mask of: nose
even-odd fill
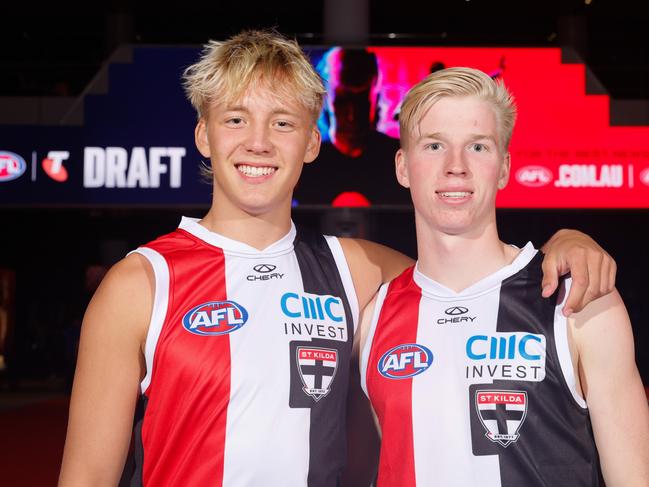
[[[445,163],[445,175],[450,176],[467,177],[470,173],[468,164],[464,150],[461,149],[453,151],[450,151],[449,155]]]
[[[247,136],[245,140],[245,148],[247,152],[255,154],[267,154],[271,152],[273,147],[270,138],[270,129],[264,124],[252,124],[248,129]]]

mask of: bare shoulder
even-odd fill
[[[98,288],[89,305],[84,318],[84,328],[105,327],[123,329],[129,336],[134,337],[143,342],[147,331],[149,318],[151,314],[155,289],[155,282],[153,270],[144,256],[134,253],[121,260],[111,268]]]
[[[383,245],[366,240],[360,239],[341,238],[339,240],[350,269],[361,308],[365,307],[372,298],[381,284],[394,278],[414,263],[413,259],[400,252]]]

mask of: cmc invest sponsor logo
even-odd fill
[[[0,151],[0,182],[10,181],[18,178],[24,174],[27,166],[25,160],[20,156],[12,152],[4,151]]]
[[[524,186],[531,187],[541,187],[547,185],[553,181],[553,175],[552,171],[545,167],[537,165],[528,165],[516,170],[515,177],[518,183]]]

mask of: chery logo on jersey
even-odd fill
[[[330,349],[311,347],[297,347],[296,351],[297,355],[298,370],[303,384],[303,389],[305,393],[313,398],[316,402],[329,393],[333,381],[336,374],[338,362],[338,352],[334,349]]]
[[[647,186],[649,186],[649,167],[647,167],[640,172],[639,178],[642,183]]]
[[[511,443],[517,441],[520,436],[518,433],[526,417],[528,406],[528,400],[526,391],[490,390],[476,390],[475,404],[478,416],[486,432],[485,436],[491,441],[506,447]]]
[[[465,378],[470,379],[515,380],[532,381],[542,381],[545,377],[546,343],[545,336],[521,332],[514,333],[496,333],[489,335],[474,335],[468,338],[465,349],[466,355],[470,362],[466,365]]]
[[[253,267],[253,270],[258,274],[254,275],[248,275],[247,278],[248,281],[265,281],[275,279],[282,279],[284,275],[283,273],[273,272],[276,268],[276,266],[271,264],[258,264]]]
[[[0,182],[4,182],[16,179],[23,175],[25,173],[27,166],[25,160],[20,156],[14,153],[6,151],[0,151]]]
[[[520,168],[516,172],[515,177],[518,183],[524,186],[531,187],[542,187],[553,181],[553,173],[548,169],[542,166],[531,165]]]
[[[334,296],[312,294],[304,292],[300,293],[289,292],[282,295],[280,301],[280,306],[283,314],[289,319],[284,322],[284,334],[303,337],[333,339],[339,341],[347,341],[348,335],[343,303],[342,299]]]
[[[244,307],[232,301],[213,301],[198,305],[186,313],[182,319],[182,323],[185,329],[190,332],[198,335],[207,336],[213,336],[227,334],[237,330],[245,324],[248,318],[248,313]]]
[[[464,323],[471,323],[477,318],[474,316],[465,316],[469,312],[469,308],[458,306],[454,306],[446,309],[444,312],[447,316],[437,319],[437,324],[447,324],[451,323],[455,324]]]
[[[428,369],[433,361],[433,355],[431,351],[423,345],[415,344],[403,344],[389,350],[383,354],[377,365],[379,373],[383,376],[390,379],[403,379],[413,377],[422,373]]]

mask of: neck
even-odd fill
[[[209,230],[229,238],[249,245],[257,249],[262,250],[283,237],[288,233],[291,227],[290,208],[290,200],[281,208],[277,208],[272,211],[263,213],[253,213],[240,208],[234,208],[226,201],[214,201],[212,206],[200,223]]]
[[[518,254],[518,250],[499,241],[495,220],[475,232],[457,235],[450,235],[427,226],[420,219],[416,218],[418,256],[418,268],[421,273],[458,293],[512,262]]]

